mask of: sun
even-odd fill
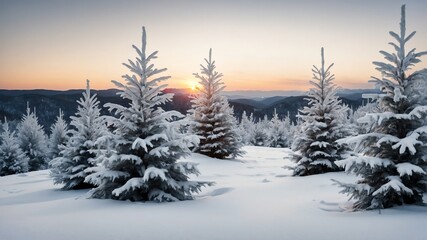
[[[191,91],[196,91],[198,89],[199,85],[200,84],[196,81],[192,80],[193,81],[189,81],[188,83],[189,89],[190,87]]]

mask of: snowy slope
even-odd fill
[[[155,204],[157,203],[138,203],[107,200],[85,199],[86,190],[70,191],[60,191],[58,186],[54,186],[47,170],[4,177],[0,177],[0,240],[17,239],[48,240],[103,239],[257,239],[389,239],[427,239],[425,228],[427,221],[427,207],[407,206],[384,210],[379,215],[377,211],[350,213],[341,211],[339,207],[345,205],[347,197],[338,193],[339,187],[332,185],[331,178],[346,182],[353,182],[354,178],[343,173],[333,173],[316,176],[302,177],[289,177],[291,172],[283,169],[282,165],[292,165],[289,161],[282,158],[288,155],[289,150],[258,147],[244,147],[247,154],[237,160],[218,160],[195,154],[186,160],[200,163],[199,168],[202,174],[198,179],[216,181],[216,186],[205,189],[194,201]]]

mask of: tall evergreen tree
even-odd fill
[[[98,187],[91,191],[91,196],[95,198],[110,198],[120,200],[143,201],[173,201],[194,199],[192,194],[199,191],[202,187],[210,184],[205,182],[189,181],[188,174],[199,174],[195,164],[186,162],[176,162],[182,157],[188,156],[191,152],[189,148],[197,145],[199,139],[193,135],[185,135],[179,132],[180,128],[184,126],[185,122],[180,120],[185,116],[176,111],[164,111],[160,106],[170,101],[174,94],[165,94],[161,91],[168,85],[157,85],[162,81],[169,79],[169,76],[158,76],[167,69],[157,69],[152,62],[157,56],[157,51],[146,55],[146,33],[143,27],[141,48],[133,46],[137,53],[136,61],[129,60],[125,65],[133,75],[124,75],[125,84],[116,81],[112,82],[122,91],[118,93],[121,97],[130,101],[130,106],[123,106],[111,103],[105,104],[116,117],[108,119],[114,130],[112,137],[105,140],[111,141],[111,148],[101,152],[98,159],[102,160],[100,167],[92,169],[93,173],[85,179],[89,182],[94,184]]]
[[[23,117],[18,127],[18,132],[17,134],[19,146],[29,159],[29,171],[34,171],[44,169],[47,167],[47,160],[48,152],[47,141],[47,137],[44,131],[42,126],[38,123],[38,119],[35,112],[31,112],[29,107],[27,105],[27,113]]]
[[[64,119],[62,110],[60,108],[59,113],[59,114],[55,122],[51,127],[51,133],[49,139],[50,160],[51,159],[53,159],[59,156],[60,151],[63,150],[61,146],[65,146],[69,138],[68,133],[68,125]]]
[[[325,68],[324,53],[323,47],[321,50],[321,65],[320,69],[314,65],[312,70],[313,74],[313,80],[309,83],[314,86],[308,93],[308,107],[304,107],[298,116],[303,122],[301,127],[302,135],[296,139],[293,145],[293,151],[300,151],[292,157],[297,164],[292,174],[300,176],[316,174],[339,170],[339,168],[335,163],[336,160],[341,158],[343,148],[338,146],[334,141],[349,135],[349,130],[343,123],[349,108],[342,105],[336,94],[336,88],[333,82],[334,76],[330,71],[332,64]]]
[[[416,33],[406,34],[405,5],[403,5],[401,11],[400,34],[389,32],[395,41],[390,43],[396,51],[392,53],[380,51],[387,62],[372,62],[381,74],[382,78],[373,77],[373,82],[377,84],[382,92],[378,97],[378,104],[381,112],[369,113],[357,121],[374,125],[371,132],[339,141],[345,143],[354,144],[356,149],[360,151],[360,155],[351,157],[336,163],[346,168],[346,172],[355,174],[362,179],[353,184],[338,183],[343,187],[342,192],[349,194],[355,201],[352,206],[353,210],[388,208],[396,205],[407,204],[421,204],[423,200],[423,194],[427,189],[426,175],[427,165],[427,125],[425,121],[427,117],[427,105],[419,95],[420,88],[427,86],[427,69],[408,73],[415,64],[420,62],[420,57],[427,54],[427,52],[406,51],[406,44]]]
[[[212,60],[212,48],[209,52],[209,57],[206,61],[206,66],[201,65],[201,73],[195,73],[194,76],[199,79],[200,88],[198,88],[198,94],[192,101],[191,118],[194,122],[191,131],[200,137],[200,143],[196,151],[211,157],[222,159],[229,157],[236,157],[242,155],[241,145],[241,139],[237,132],[237,121],[233,115],[233,110],[229,105],[227,98],[220,95],[222,91],[225,87],[222,81],[222,74],[216,71],[215,61]]]
[[[5,118],[5,122],[2,124],[3,130],[0,136],[0,142],[1,140],[0,149],[0,176],[2,176],[19,173],[28,172],[28,158],[22,151],[19,146],[18,141],[15,135],[15,131],[11,132],[9,128],[9,124]]]
[[[83,94],[83,97],[77,101],[78,104],[77,113],[71,117],[71,121],[70,126],[73,128],[69,131],[71,136],[60,152],[59,156],[50,162],[51,168],[51,175],[55,184],[64,184],[62,188],[66,190],[73,189],[79,189],[92,187],[92,185],[84,182],[85,178],[88,174],[85,170],[96,165],[96,150],[100,147],[97,143],[98,139],[109,134],[104,118],[100,114],[99,102],[95,94],[92,95],[90,91],[89,80],[87,80],[86,90]]]

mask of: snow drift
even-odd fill
[[[416,240],[426,239],[425,224],[427,220],[427,208],[418,206],[405,206],[382,210],[380,215],[377,211],[347,212],[342,210],[347,203],[347,196],[338,193],[340,188],[332,184],[331,179],[347,182],[355,181],[354,177],[342,173],[333,173],[304,177],[290,177],[291,171],[282,169],[282,166],[293,164],[285,158],[292,152],[286,148],[244,147],[245,155],[235,160],[217,160],[196,153],[184,160],[197,163],[202,174],[194,180],[217,182],[215,186],[206,188],[192,201],[187,201],[168,203],[138,202],[90,199],[86,198],[87,190],[64,191],[54,185],[47,170],[15,175],[0,177],[0,239],[10,240],[21,239],[45,240],[54,239],[70,240],[81,239],[101,240],[112,239],[277,239],[344,239],[348,240],[355,239],[409,239]]]

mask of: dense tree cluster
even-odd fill
[[[245,111],[242,114],[240,123],[237,129],[238,135],[240,136],[241,140],[244,145],[248,145],[270,147],[291,147],[297,127],[294,123],[293,124],[288,116],[280,117],[275,110],[271,120],[265,115],[263,119],[255,120],[252,113],[248,116]]]

